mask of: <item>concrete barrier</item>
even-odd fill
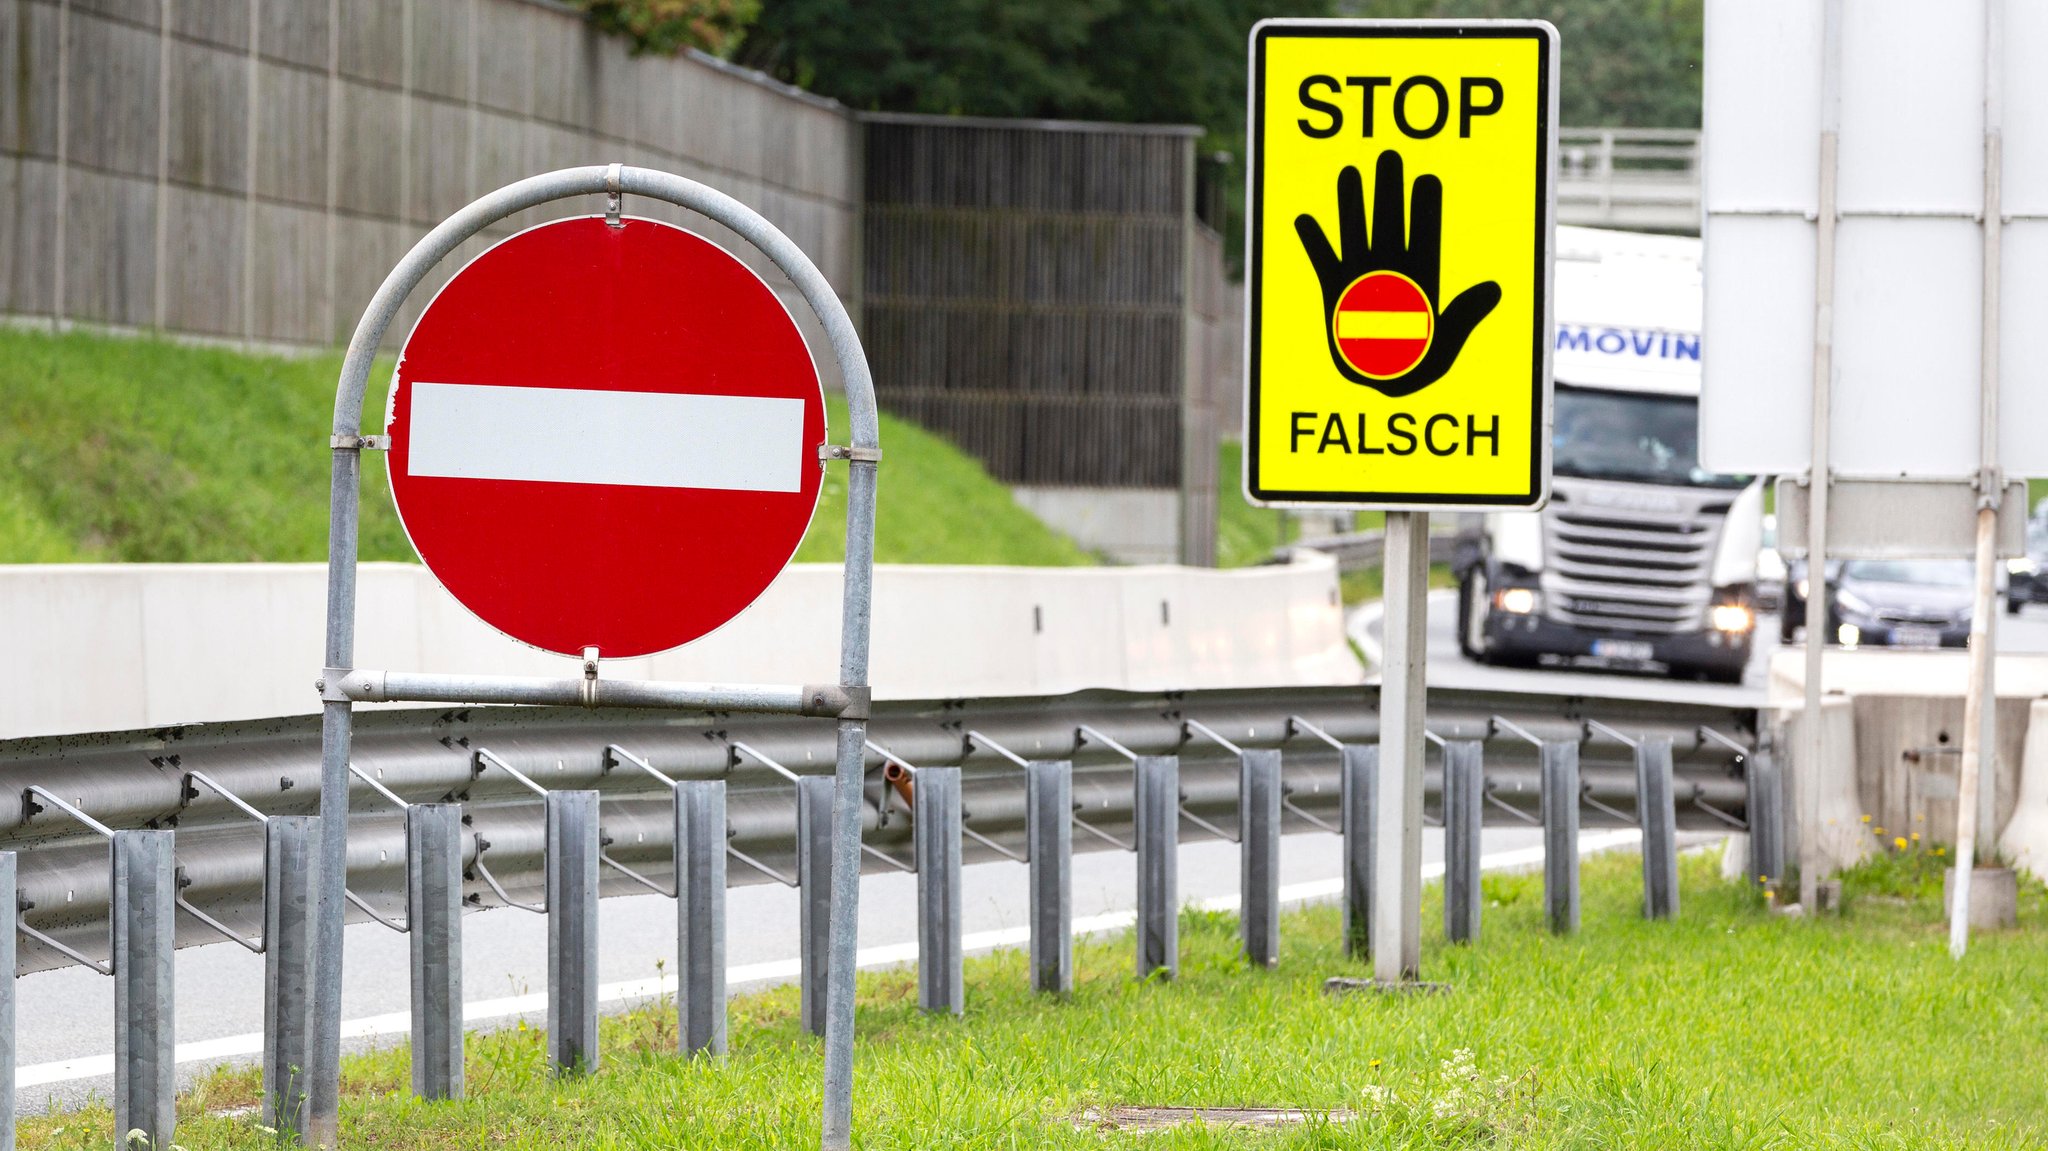
[[[1823,726],[1823,758],[1817,766],[1805,761],[1804,707],[1786,708],[1779,714],[1782,726],[1777,745],[1790,768],[1786,815],[1786,861],[1796,866],[1806,834],[1816,835],[1825,875],[1855,865],[1870,854],[1874,839],[1861,817],[1868,812],[1858,792],[1858,748],[1853,699],[1831,695],[1823,700],[1821,719]],[[1804,826],[1808,787],[1819,788],[1819,824],[1815,829]]]
[[[2016,867],[2039,877],[2048,877],[2048,699],[2036,699],[2031,704],[2016,803],[1997,845]]]
[[[1344,640],[1335,564],[1325,557],[1305,556],[1295,563],[1226,571],[1171,566],[1068,569],[900,565],[877,567],[872,680],[879,698],[1058,693],[1090,687],[1140,690],[1361,682],[1362,670]],[[187,565],[22,565],[0,570],[0,738],[313,713],[324,622],[325,566],[315,564]],[[736,682],[806,682],[832,678],[837,667],[840,581],[837,565],[792,565],[748,612],[688,648],[653,657],[605,662],[605,676]],[[364,668],[575,676],[578,663],[509,641],[474,618],[416,564],[363,564],[359,584],[358,664]]]

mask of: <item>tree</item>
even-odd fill
[[[760,0],[582,0],[582,5],[601,28],[626,35],[632,40],[636,51],[671,54],[693,47],[720,56],[728,55],[757,16],[761,6]]]
[[[1347,0],[1342,6],[1347,15],[1399,18],[1541,18],[1558,27],[1561,43],[1560,119],[1565,126],[1581,127],[1696,128],[1700,125],[1703,0]]]

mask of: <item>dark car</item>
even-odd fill
[[[1828,590],[1828,640],[1848,646],[1963,647],[1968,643],[1974,595],[1973,565],[1965,560],[1854,560],[1844,562]]]
[[[1779,611],[1781,643],[1788,646],[1794,643],[1797,634],[1806,624],[1807,601],[1810,590],[1805,559],[1799,558],[1788,562]],[[1842,561],[1832,560],[1825,565],[1827,580],[1831,585],[1840,570]]]

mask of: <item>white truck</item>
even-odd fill
[[[1672,675],[1739,683],[1752,650],[1763,509],[1762,480],[1715,474],[1700,467],[1697,448],[1702,306],[1699,240],[1560,226],[1554,284],[1556,328],[1552,495],[1542,511],[1490,513],[1462,520],[1453,568],[1460,582],[1459,641],[1466,656],[1488,663],[1525,666],[1583,661],[1630,667],[1660,665]]]

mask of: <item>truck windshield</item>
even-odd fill
[[[1595,390],[1560,384],[1555,389],[1554,426],[1554,469],[1557,474],[1585,478],[1689,486],[1740,488],[1748,485],[1748,477],[1721,475],[1701,468],[1698,458],[1698,403],[1693,397]]]

